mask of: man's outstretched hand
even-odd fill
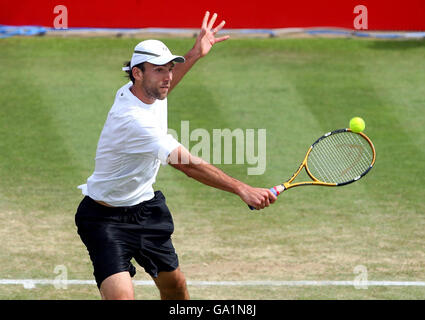
[[[222,29],[225,24],[224,20],[218,25],[214,28],[214,24],[217,18],[217,14],[215,12],[210,20],[210,13],[207,11],[205,14],[202,24],[201,30],[196,40],[194,47],[200,57],[204,57],[211,49],[214,44],[220,42],[225,41],[231,37],[228,35],[220,37],[216,37],[216,34]]]
[[[230,38],[228,35],[220,37],[216,37],[216,34],[222,29],[225,24],[225,21],[223,21],[218,25],[214,28],[214,24],[217,18],[217,14],[215,12],[210,20],[209,18],[210,14],[207,10],[204,17],[200,33],[197,37],[194,45],[190,51],[185,55],[186,63],[176,63],[173,73],[173,80],[171,81],[171,85],[168,92],[170,93],[174,88],[181,80],[184,76],[192,67],[198,60],[208,54],[214,44],[224,41]]]

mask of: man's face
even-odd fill
[[[145,71],[138,70],[140,74],[136,79],[136,84],[140,85],[143,92],[149,99],[157,99],[162,100],[167,97],[171,82],[172,78],[172,72],[174,67],[174,63],[170,62],[165,65],[154,65],[150,63],[146,62],[144,66]]]

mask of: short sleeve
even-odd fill
[[[180,144],[172,135],[168,134],[159,139],[158,142],[158,158],[161,162],[162,165],[167,165],[167,160],[171,152],[175,149],[180,146]]]
[[[144,120],[135,119],[131,123],[127,132],[126,147],[126,151],[129,153],[133,153],[148,154],[155,158],[160,160],[162,165],[166,165],[169,154],[181,144],[171,135],[164,133],[156,124],[155,119],[151,118],[150,120],[145,118]]]

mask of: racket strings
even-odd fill
[[[345,180],[351,180],[361,175],[370,165],[371,161],[368,160],[368,154],[371,155],[371,153],[368,153],[365,147],[369,147],[369,144],[359,135],[351,133],[345,133],[343,134],[336,134],[334,137],[335,141],[336,139],[335,146],[337,149],[342,150],[338,154],[342,160],[341,163],[341,168],[343,168],[339,176],[340,177],[346,176]]]
[[[307,164],[310,171],[313,176],[322,182],[335,183],[341,183],[350,181],[359,177],[370,167],[373,157],[373,151],[367,140],[360,135],[352,132],[339,132],[341,133],[332,134],[324,138],[314,145],[309,155]]]
[[[360,174],[358,175],[361,175],[364,171],[368,169],[372,162],[373,158],[373,153],[372,149],[367,141],[361,136],[357,134],[349,133],[347,136],[349,137],[353,144],[353,146],[357,144],[359,151],[360,155],[359,155],[361,159],[359,159],[360,165],[356,167],[356,168]]]
[[[372,153],[369,144],[360,135],[351,133],[344,133],[340,134],[333,135],[334,141],[331,146],[336,146],[334,147],[340,151],[335,154],[340,157],[335,157],[333,163],[341,164],[338,168],[342,170],[336,178],[336,181],[346,180],[351,180],[361,175],[364,171],[368,169],[372,160]]]
[[[321,145],[321,150],[318,149],[312,149],[316,151],[309,155],[313,157],[308,159],[312,162],[310,162],[313,166],[320,174],[314,176],[321,177],[318,179],[327,182],[337,183],[338,179],[337,173],[341,170],[335,161],[330,161],[329,154],[330,156],[329,145],[327,144],[325,145]],[[316,155],[318,161],[312,161]],[[324,152],[325,148],[327,150]],[[317,152],[321,151],[323,152]]]
[[[340,169],[336,166],[334,162],[329,160],[326,154],[320,153],[316,153],[318,160],[319,161],[313,161],[312,163],[313,165],[320,173],[319,177],[327,177],[325,180],[319,179],[325,182],[331,182],[336,183],[337,179],[337,173]]]

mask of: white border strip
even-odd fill
[[[297,286],[353,286],[355,287],[362,286],[366,287],[371,286],[396,286],[409,287],[414,286],[425,287],[425,281],[345,281],[187,281],[188,286],[286,286],[290,287]],[[76,280],[28,279],[0,279],[0,285],[21,285],[28,290],[36,287],[36,285],[51,285],[62,288],[71,285],[96,285],[95,280]],[[155,286],[155,282],[148,280],[134,280],[133,284],[137,286]]]
[[[425,286],[425,282],[415,281],[403,281],[405,282],[397,281],[188,281],[188,285],[201,286],[357,286],[361,285],[370,286]]]

